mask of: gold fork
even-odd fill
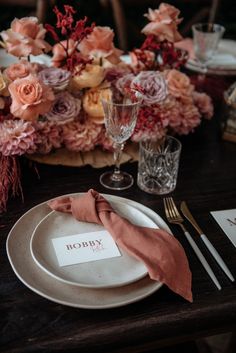
[[[172,197],[168,197],[163,199],[164,203],[164,206],[166,217],[169,222],[170,223],[179,225],[183,231],[187,239],[199,260],[216,286],[220,291],[221,287],[221,286],[211,268],[207,261],[195,242],[192,238],[189,232],[188,232],[183,224],[184,219],[183,219],[176,206]]]

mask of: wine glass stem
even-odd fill
[[[121,157],[124,146],[124,144],[122,143],[115,143],[114,146],[114,157],[115,167],[113,173],[112,178],[114,181],[118,181],[122,179],[123,177],[120,171],[120,165]]]

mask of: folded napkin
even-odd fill
[[[87,193],[79,197],[62,197],[48,202],[48,204],[51,209],[62,212],[71,213],[75,219],[81,221],[95,223],[103,225],[119,246],[132,256],[143,262],[147,268],[151,279],[160,281],[166,284],[172,290],[192,303],[191,280],[191,274],[186,256],[184,250],[175,237],[163,230],[137,226],[131,223],[126,219],[116,214],[107,200],[92,188]]]

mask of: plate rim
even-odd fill
[[[235,65],[235,69],[227,69],[212,67],[208,67],[206,72],[201,69],[202,68],[193,62],[195,61],[191,60],[191,59],[186,62],[185,67],[190,70],[199,73],[209,75],[228,76],[235,76],[236,74],[236,67]]]

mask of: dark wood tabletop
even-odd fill
[[[222,286],[222,290],[218,291],[190,247],[178,226],[171,225],[172,231],[184,247],[189,260],[193,276],[193,303],[189,303],[164,286],[149,297],[135,303],[117,308],[102,310],[79,309],[55,303],[44,298],[27,288],[15,275],[8,260],[6,249],[6,241],[8,233],[20,216],[34,206],[56,196],[74,192],[84,192],[92,187],[99,192],[113,194],[134,200],[152,209],[165,219],[163,204],[163,197],[148,194],[140,190],[136,184],[128,190],[120,192],[109,192],[98,183],[101,172],[110,168],[96,169],[89,167],[75,168],[37,164],[40,179],[32,168],[22,159],[22,178],[24,194],[24,202],[19,198],[9,199],[7,212],[1,215],[0,242],[0,352],[5,353],[28,352],[111,352],[143,352],[176,342],[185,341],[199,337],[234,330],[236,321],[236,298],[235,285],[227,278],[206,249],[192,227],[186,223],[192,235],[212,267]],[[222,210],[236,208],[236,144],[222,140],[220,114],[217,108],[215,117],[210,121],[206,121],[192,134],[180,138],[183,146],[177,188],[172,194],[178,205],[181,200],[186,200],[195,217],[210,240],[219,251],[236,278],[236,250],[209,212],[213,210]],[[137,170],[137,163],[129,163],[121,167],[136,178]]]

